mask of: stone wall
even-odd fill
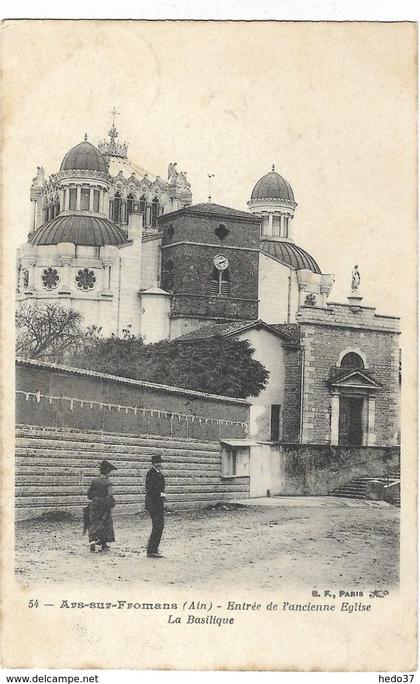
[[[133,334],[138,335],[140,332],[140,305],[139,294],[141,286],[141,259],[142,245],[141,230],[139,229],[131,244],[120,249],[120,280],[118,289],[115,292],[115,296],[119,298],[117,309],[117,334],[121,335],[124,329],[129,330]]]
[[[355,478],[369,476],[386,476],[399,472],[400,460],[400,447],[350,447],[323,445],[287,444],[259,444],[251,447],[251,496],[265,496],[269,488],[271,496],[282,495],[288,496],[301,495],[326,495]]]
[[[163,252],[163,260],[171,259],[175,265],[174,288],[175,293],[208,294],[214,266],[213,260],[215,256],[222,253],[229,259],[230,286],[230,296],[245,299],[258,299],[258,252],[254,250],[238,250],[232,247],[217,245],[213,246],[188,244],[184,243],[168,247]]]
[[[330,439],[331,417],[331,393],[327,383],[328,378],[334,368],[338,369],[343,354],[353,350],[365,360],[365,368],[381,386],[376,395],[375,422],[376,445],[397,445],[399,429],[399,318],[377,315],[374,308],[366,307],[351,307],[350,305],[334,304],[326,308],[302,307],[299,311],[297,320],[301,327],[301,342],[304,352],[304,389],[302,428],[302,443],[328,443]]]
[[[208,216],[188,210],[174,215],[160,218],[160,226],[163,231],[162,246],[162,275],[168,270],[166,265],[170,260],[173,265],[173,297],[171,316],[176,318],[181,317],[244,319],[250,320],[258,318],[259,219],[251,216]],[[211,296],[210,292],[214,263],[214,257],[222,253],[229,261],[230,292],[228,297]],[[215,232],[222,224],[228,232],[222,241]]]
[[[92,477],[97,474],[99,464],[104,458],[113,462],[118,468],[113,477],[118,506],[115,513],[134,513],[144,509],[144,493],[145,475],[150,465],[151,456],[158,453],[164,458],[168,485],[168,509],[194,508],[229,499],[249,496],[249,477],[222,477],[221,439],[246,437],[249,430],[249,405],[246,401],[108,376],[102,374],[27,361],[18,361],[16,375],[16,505],[18,519],[33,517],[49,511],[68,511],[81,516],[82,508],[86,503],[86,492]]]
[[[163,248],[181,242],[190,242],[208,244],[213,244],[220,249],[236,247],[259,250],[260,232],[260,219],[250,213],[247,217],[244,212],[236,216],[232,214],[213,214],[207,215],[201,211],[195,213],[192,206],[184,211],[164,215],[159,218],[159,227],[163,233],[162,244]],[[224,225],[229,232],[221,241],[215,231],[220,225]]]
[[[273,258],[263,253],[260,253],[259,264],[259,306],[258,317],[268,323],[277,323],[294,322],[299,300],[297,276],[295,270],[279,262]]]
[[[59,427],[110,433],[114,432],[216,440],[225,437],[241,438],[247,435],[249,430],[249,405],[245,400],[224,398],[218,396],[109,376],[102,374],[28,361],[21,361],[17,363],[16,382],[16,423],[28,425]]]
[[[160,269],[161,247],[161,234],[155,234],[157,235],[143,236],[143,241],[141,259],[141,289],[146,290],[153,287],[158,287],[160,284]]]
[[[288,442],[298,442],[300,433],[301,399],[301,374],[302,354],[300,348],[285,347],[285,379],[284,396],[283,419],[283,433],[282,440]]]
[[[205,295],[183,294],[177,294],[172,297],[171,304],[171,319],[198,319],[203,325],[210,320],[218,320],[222,319],[233,320],[256,320],[257,308],[257,300],[247,300],[242,298],[220,297]]]
[[[113,433],[102,433],[64,428],[42,428],[35,426],[18,426],[16,434],[16,519],[32,518],[48,512],[66,511],[82,519],[82,509],[88,502],[86,495],[90,482],[98,473],[98,467],[102,459],[107,459],[118,467],[111,475],[117,504],[113,515],[144,512],[145,478],[153,454],[160,454],[164,461],[163,470],[166,478],[167,510],[191,509],[249,496],[249,477],[222,478],[221,450],[219,442],[170,437],[152,437]]]

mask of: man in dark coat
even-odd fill
[[[152,529],[147,548],[147,557],[152,558],[164,558],[158,551],[164,525],[164,516],[165,482],[164,477],[160,470],[160,466],[162,459],[160,455],[153,455],[151,461],[153,466],[148,472],[146,476],[146,492],[145,507],[152,519]]]

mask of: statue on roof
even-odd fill
[[[352,271],[352,277],[351,290],[353,291],[357,291],[359,287],[361,278],[360,279],[360,274],[358,269],[358,265],[355,265]]]
[[[33,185],[36,186],[41,186],[44,184],[45,176],[45,172],[43,167],[37,167],[37,172],[35,178],[33,178]]]
[[[168,167],[168,179],[169,181],[172,177],[177,175],[177,164],[175,161],[174,163],[170,163]]]

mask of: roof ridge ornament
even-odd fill
[[[114,108],[110,113],[112,117],[112,125],[108,133],[109,137],[109,141],[103,140],[98,143],[98,148],[101,153],[105,155],[127,159],[128,144],[126,142],[122,143],[117,142],[116,138],[120,135],[115,125],[115,117],[121,114]]]
[[[212,202],[212,179],[215,178],[215,174],[213,173],[207,173],[208,179],[209,179],[208,184],[209,182],[209,188],[208,203],[211,204]]]
[[[273,162],[272,167],[272,172],[275,172],[275,165]]]

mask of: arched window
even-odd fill
[[[95,212],[99,212],[100,202],[100,191],[95,189],[93,193],[93,211]]]
[[[116,223],[120,223],[121,217],[121,195],[118,191],[114,196],[112,207],[112,220]]]
[[[157,227],[157,220],[159,213],[159,200],[155,197],[152,202],[151,207],[151,226],[153,227]]]
[[[127,197],[127,221],[129,216],[133,211],[134,209],[134,196],[130,193]]]
[[[350,353],[345,354],[341,361],[340,367],[343,368],[353,369],[358,368],[364,368],[364,364],[362,359],[357,353],[353,352],[348,352]]]
[[[140,212],[143,216],[143,225],[145,225],[146,211],[146,198],[144,194],[141,198],[140,196],[139,205],[139,210]]]
[[[69,191],[69,210],[76,210],[77,208],[77,189],[75,188],[70,188]]]
[[[88,187],[83,187],[81,188],[80,209],[83,211],[89,211],[90,203],[90,188]]]
[[[210,286],[210,294],[214,296],[219,296],[228,297],[230,293],[230,278],[229,267],[223,271],[219,271],[218,269],[214,268],[212,274]]]
[[[172,239],[174,235],[174,229],[173,224],[170,224],[167,230],[167,235],[168,239]]]
[[[162,276],[162,286],[164,290],[169,291],[173,291],[174,287],[175,273],[175,268],[174,264],[172,260],[168,260],[165,264],[163,269]]]

